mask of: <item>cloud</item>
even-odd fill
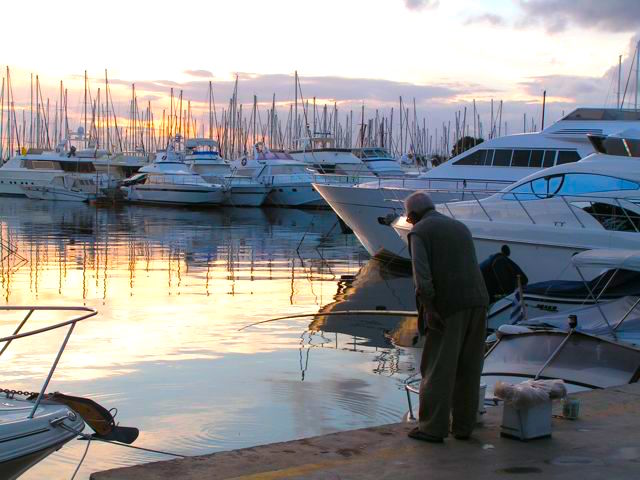
[[[303,100],[312,102],[314,98],[339,102],[395,103],[401,95],[406,99],[416,98],[417,103],[435,99],[442,100],[451,99],[471,89],[477,89],[482,87],[469,84],[439,84],[423,85],[379,79],[349,78],[334,76],[299,76]],[[275,93],[276,101],[292,101],[295,95],[293,75],[281,74],[268,74],[238,73],[238,87],[239,103],[252,103],[254,93],[260,102],[269,102]],[[167,95],[172,87],[176,96],[183,90],[183,98],[195,101],[207,101],[209,81],[199,80],[180,83],[167,80],[135,81],[136,89],[147,94]],[[226,102],[232,95],[235,79],[214,81],[213,87],[216,100]],[[130,80],[114,79],[109,83],[126,87],[131,85]]]
[[[436,9],[439,5],[439,0],[404,0],[405,5],[407,9],[416,11],[430,9]]]
[[[550,75],[533,77],[520,84],[526,93],[536,96],[540,95],[543,90],[547,89],[547,94],[553,97],[560,97],[580,105],[604,105],[615,106],[617,99],[617,85],[618,63],[610,67],[600,76]],[[624,97],[625,107],[629,107],[629,102],[634,100],[635,78],[635,63],[630,77],[631,65],[635,56],[635,50],[640,34],[636,34],[630,39],[627,49],[627,54],[623,57],[621,85],[621,96]]]
[[[469,17],[464,23],[466,25],[477,24],[482,23],[489,24],[495,26],[503,26],[506,24],[505,19],[501,16],[496,14],[488,13],[484,13],[486,14],[477,15]]]
[[[633,31],[640,27],[640,0],[518,0],[522,15],[518,23],[521,26],[543,24],[549,33],[563,32],[571,25],[580,27],[596,29],[610,32]]]
[[[196,77],[209,78],[213,77],[213,73],[207,70],[203,70],[199,69],[201,70],[185,70],[184,73],[188,75]]]

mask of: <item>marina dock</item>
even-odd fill
[[[409,439],[406,435],[411,426],[401,423],[336,433],[310,438],[175,460],[157,462],[93,473],[90,478],[94,480],[201,479],[300,479],[471,478],[478,480],[487,478],[578,478],[582,480],[606,478],[627,479],[637,478],[640,467],[640,385],[635,384],[575,395],[580,399],[580,419],[572,421],[557,417],[553,418],[553,433],[552,438],[521,442],[500,437],[501,406],[488,409],[483,426],[475,431],[471,441],[460,441],[450,438],[442,445],[425,443]]]

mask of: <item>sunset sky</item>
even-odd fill
[[[640,2],[633,0],[328,0],[321,2],[279,0],[268,2],[255,0],[155,2],[114,0],[105,4],[67,0],[60,2],[36,1],[3,3],[5,43],[2,61],[12,69],[16,100],[29,103],[29,73],[39,74],[47,96],[55,97],[57,84],[61,78],[70,89],[70,105],[80,108],[83,70],[87,70],[96,90],[107,68],[114,85],[114,94],[126,99],[131,83],[135,82],[140,97],[161,105],[171,87],[185,90],[185,98],[206,102],[208,80],[213,81],[218,103],[225,104],[231,94],[234,73],[240,74],[240,101],[249,103],[254,95],[269,103],[274,92],[278,101],[293,99],[293,71],[299,70],[304,96],[338,102],[341,107],[356,108],[364,102],[369,109],[396,106],[400,94],[407,99],[415,97],[419,109],[437,123],[453,118],[453,112],[475,98],[486,111],[488,99],[505,100],[505,118],[520,119],[524,111],[536,116],[543,89],[548,91],[551,119],[576,105],[615,105],[618,54],[624,55],[623,88],[626,82],[640,27]],[[634,89],[633,75],[628,89]]]

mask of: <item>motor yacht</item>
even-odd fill
[[[104,197],[109,190],[114,188],[117,184],[117,178],[109,173],[99,172],[95,165],[95,159],[76,156],[74,148],[68,152],[62,151],[47,151],[40,149],[28,149],[23,154],[12,157],[0,168],[0,195],[17,196],[26,196],[30,198],[57,199],[63,198],[84,201],[88,199]],[[65,195],[64,190],[69,190]]]
[[[404,243],[386,227],[388,219],[403,214],[403,200],[414,191],[422,189],[429,190],[437,203],[468,199],[473,200],[483,198],[544,168],[576,162],[594,152],[594,148],[587,138],[587,134],[598,135],[610,135],[626,129],[640,127],[640,112],[598,108],[578,108],[541,132],[511,135],[497,138],[481,143],[416,178],[386,179],[369,180],[355,185],[350,181],[328,183],[316,185],[318,191],[336,213],[355,234],[370,254],[408,260],[409,256]]]
[[[335,145],[335,138],[325,135],[319,135],[315,136],[302,138],[298,140],[298,148],[288,152],[293,159],[304,162],[319,173],[324,174],[354,176],[364,176],[373,175],[373,173],[361,159],[354,155],[352,148],[337,148]]]
[[[403,177],[408,173],[401,164],[393,158],[387,150],[381,147],[365,147],[363,148],[357,148],[352,150],[353,155],[360,159],[372,174],[378,177]]]
[[[252,178],[271,189],[264,205],[268,205],[304,208],[326,206],[325,202],[312,185],[314,178],[314,174],[305,163],[295,160],[287,153],[270,151],[261,141],[254,145],[252,158],[244,157],[232,162],[233,176]]]
[[[610,247],[635,249],[640,247],[640,131],[626,132],[608,137],[589,136],[597,152],[578,162],[554,166],[531,175],[498,193],[480,200],[442,203],[436,206],[439,212],[464,222],[472,233],[479,262],[500,250],[504,244],[511,249],[511,259],[519,265],[532,283],[555,278],[562,280],[575,280],[580,279],[575,271],[565,268],[573,254],[584,250]],[[405,244],[411,227],[403,215],[391,224]],[[593,271],[585,273],[592,276],[601,272]]]
[[[227,185],[230,191],[226,203],[235,206],[261,206],[265,201],[271,189],[267,186],[249,176],[234,175],[230,164],[220,156],[217,142],[211,139],[201,138],[188,139],[185,143],[184,161],[194,172],[198,174],[207,182]]]
[[[155,161],[149,165],[141,168],[137,174],[124,181],[121,188],[127,201],[143,203],[184,205],[220,205],[225,202],[228,195],[228,190],[224,185],[208,182],[184,163],[171,145],[166,151],[157,153]]]

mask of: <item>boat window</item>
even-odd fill
[[[63,171],[67,172],[86,173],[94,173],[95,169],[93,163],[84,161],[81,162],[77,161],[70,161],[68,162],[60,162],[60,167],[61,165]]]
[[[564,175],[554,175],[556,176],[541,177],[515,187],[508,192],[504,194],[502,198],[506,200],[517,200],[524,201],[542,199],[552,196],[557,193],[563,184]]]
[[[485,160],[485,165],[487,166],[491,166],[493,162],[494,154],[495,150],[491,149],[492,150],[487,150],[487,154]]]
[[[627,147],[628,155],[632,156],[633,157],[640,157],[640,140],[634,139],[624,139],[625,146]]]
[[[633,211],[619,206],[601,202],[589,201],[581,201],[579,202],[572,202],[572,205],[581,209],[593,217],[607,230],[613,231],[640,232],[640,215]]]
[[[58,162],[43,160],[28,160],[24,163],[26,163],[26,168],[32,169],[55,170],[59,170],[60,168]]]
[[[529,167],[536,168],[542,167],[544,152],[543,150],[532,150],[530,159],[529,163]]]
[[[514,150],[512,162],[512,167],[529,167],[529,159],[531,154],[531,150]]]
[[[251,177],[255,174],[255,169],[251,168],[239,168],[235,170],[234,169],[233,175],[236,176],[240,176]]]
[[[552,166],[555,164],[555,160],[556,152],[555,150],[546,150],[544,153],[543,168],[547,168]]]
[[[484,150],[477,150],[472,152],[464,157],[454,162],[454,165],[484,165],[485,163],[486,154]]]
[[[308,169],[303,165],[275,165],[270,167],[270,175],[281,175],[302,174],[306,174]]]
[[[559,151],[557,159],[557,165],[575,162],[580,160],[579,154],[575,151]]]
[[[496,149],[494,157],[493,166],[510,166],[511,162],[512,150]]]
[[[640,351],[628,348],[584,335],[574,334],[565,344],[557,355],[543,371],[541,375],[545,377],[558,378],[603,388],[622,385],[629,383],[640,365]]]
[[[492,374],[513,374],[529,376],[535,376],[559,345],[566,335],[550,334],[524,334],[504,337],[486,357],[484,363],[483,375]]]
[[[572,173],[564,175],[564,179],[562,187],[558,193],[563,195],[582,194],[611,191],[628,190],[636,190],[640,189],[640,185],[631,181],[609,176],[593,174]]]

